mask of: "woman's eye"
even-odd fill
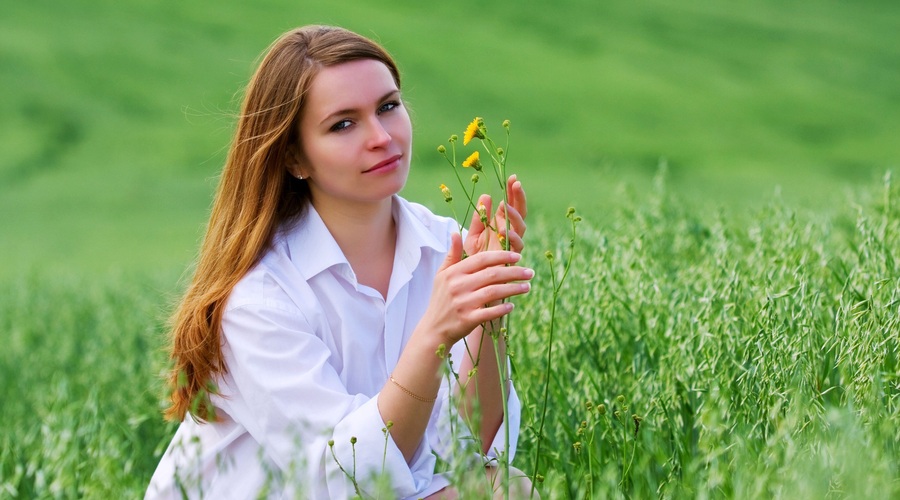
[[[379,113],[390,111],[400,106],[400,105],[399,101],[391,101],[384,103],[379,109]]]
[[[350,126],[351,125],[351,121],[346,119],[340,121],[336,123],[330,127],[330,131],[334,132],[343,130]]]

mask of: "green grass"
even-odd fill
[[[445,211],[437,185],[454,178],[434,149],[478,114],[494,129],[505,117],[513,120],[509,167],[527,184],[531,210],[528,260],[542,270],[544,249],[565,254],[564,209],[573,204],[585,218],[577,260],[559,306],[550,407],[539,471],[546,497],[620,496],[743,497],[898,496],[898,298],[898,189],[879,187],[884,172],[898,167],[900,118],[900,8],[896,2],[789,1],[595,2],[358,2],[170,3],[40,0],[5,4],[0,24],[0,278],[0,397],[0,497],[139,497],[174,427],[160,421],[163,318],[196,251],[244,83],[258,54],[283,30],[307,23],[339,24],[377,38],[398,58],[416,129],[413,172],[405,196]],[[516,312],[514,344],[517,384],[527,405],[518,466],[530,472],[548,331],[547,270]],[[661,164],[667,165],[666,181],[653,188]],[[632,413],[644,419],[635,437]]]
[[[559,304],[551,394],[548,456],[540,462],[550,490],[563,498],[634,496],[759,498],[890,497],[898,494],[898,428],[900,388],[900,250],[897,187],[888,185],[842,207],[835,217],[810,216],[776,200],[748,218],[719,213],[701,215],[660,188],[656,194],[623,206],[613,227],[582,229],[582,254],[567,285],[568,295]],[[546,323],[546,292],[532,295],[519,314],[524,337],[516,357],[518,383],[538,402],[533,387],[546,365],[539,358],[546,349],[545,329],[525,326]],[[542,243],[562,254],[564,240],[553,236]],[[586,402],[606,404],[606,416],[586,410]],[[635,436],[633,413],[643,418]],[[627,410],[615,400],[623,394]],[[611,415],[620,410],[621,421]]]
[[[39,0],[6,5],[0,24],[0,122],[0,215],[0,276],[14,276],[24,268],[81,269],[92,274],[149,268],[185,268],[195,251],[232,127],[240,89],[252,71],[253,61],[274,37],[290,27],[314,22],[340,24],[380,39],[397,57],[405,76],[404,93],[414,111],[416,131],[414,170],[405,194],[414,199],[441,205],[436,186],[449,178],[434,148],[479,114],[494,128],[505,118],[512,119],[514,138],[510,166],[526,181],[534,210],[557,214],[572,204],[589,213],[612,213],[620,184],[649,182],[662,159],[669,165],[671,189],[714,205],[756,207],[780,186],[783,197],[802,206],[830,207],[848,186],[871,183],[900,159],[900,73],[900,44],[896,44],[900,10],[895,2],[755,1],[737,6],[720,0],[702,0],[690,3],[569,0],[555,3],[458,1],[434,6],[402,2],[343,2],[339,7],[321,3],[273,1],[170,4],[74,0],[63,4]]]
[[[537,472],[543,476],[543,498],[626,497],[891,497],[900,494],[900,404],[900,272],[900,192],[896,185],[872,186],[826,218],[775,200],[751,215],[700,211],[668,191],[662,178],[653,191],[622,201],[611,225],[599,227],[589,217],[580,227],[576,258],[560,299],[553,348],[548,414]],[[161,422],[163,314],[171,302],[177,277],[147,272],[100,279],[37,274],[0,286],[0,327],[6,343],[0,354],[4,428],[0,466],[0,494],[13,497],[135,497],[141,494],[174,428]],[[548,346],[550,281],[543,250],[552,250],[560,266],[566,253],[565,219],[535,221],[526,260],[538,270],[533,293],[519,301],[511,328],[515,383],[525,404],[517,467],[532,471]],[[636,433],[632,414],[643,419]]]

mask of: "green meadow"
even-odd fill
[[[528,262],[538,270],[534,291],[516,308],[511,337],[516,382],[525,405],[517,468],[541,474],[544,498],[665,497],[895,497],[900,495],[900,322],[900,214],[897,181],[900,147],[900,8],[895,2],[697,0],[680,4],[660,1],[457,2],[136,2],[38,0],[5,4],[0,21],[0,282],[0,498],[139,497],[175,427],[162,421],[165,318],[189,274],[245,85],[257,57],[276,36],[294,26],[315,23],[341,25],[377,39],[397,58],[416,131],[412,174],[403,195],[449,215],[437,186],[455,179],[435,149],[478,114],[493,131],[511,119],[510,170],[519,174],[530,197]],[[548,249],[558,272],[569,257],[566,210],[573,205],[581,217],[571,271],[553,310]]]

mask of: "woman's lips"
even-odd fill
[[[398,154],[373,166],[363,172],[364,173],[374,173],[386,171],[395,169],[399,164],[400,159],[402,158],[402,154]]]

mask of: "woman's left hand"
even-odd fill
[[[516,175],[511,175],[507,181],[507,197],[509,201],[508,208],[502,200],[499,204],[493,218],[489,223],[496,231],[485,226],[477,210],[473,215],[467,237],[464,243],[464,248],[467,255],[472,255],[483,250],[505,250],[498,237],[499,234],[509,241],[509,249],[520,254],[524,247],[523,237],[526,229],[525,218],[527,214],[527,204],[525,194],[521,182],[517,180]],[[484,205],[486,213],[491,213],[492,201],[490,195],[482,194],[478,200],[478,205]],[[507,234],[507,215],[509,220],[509,231]]]

